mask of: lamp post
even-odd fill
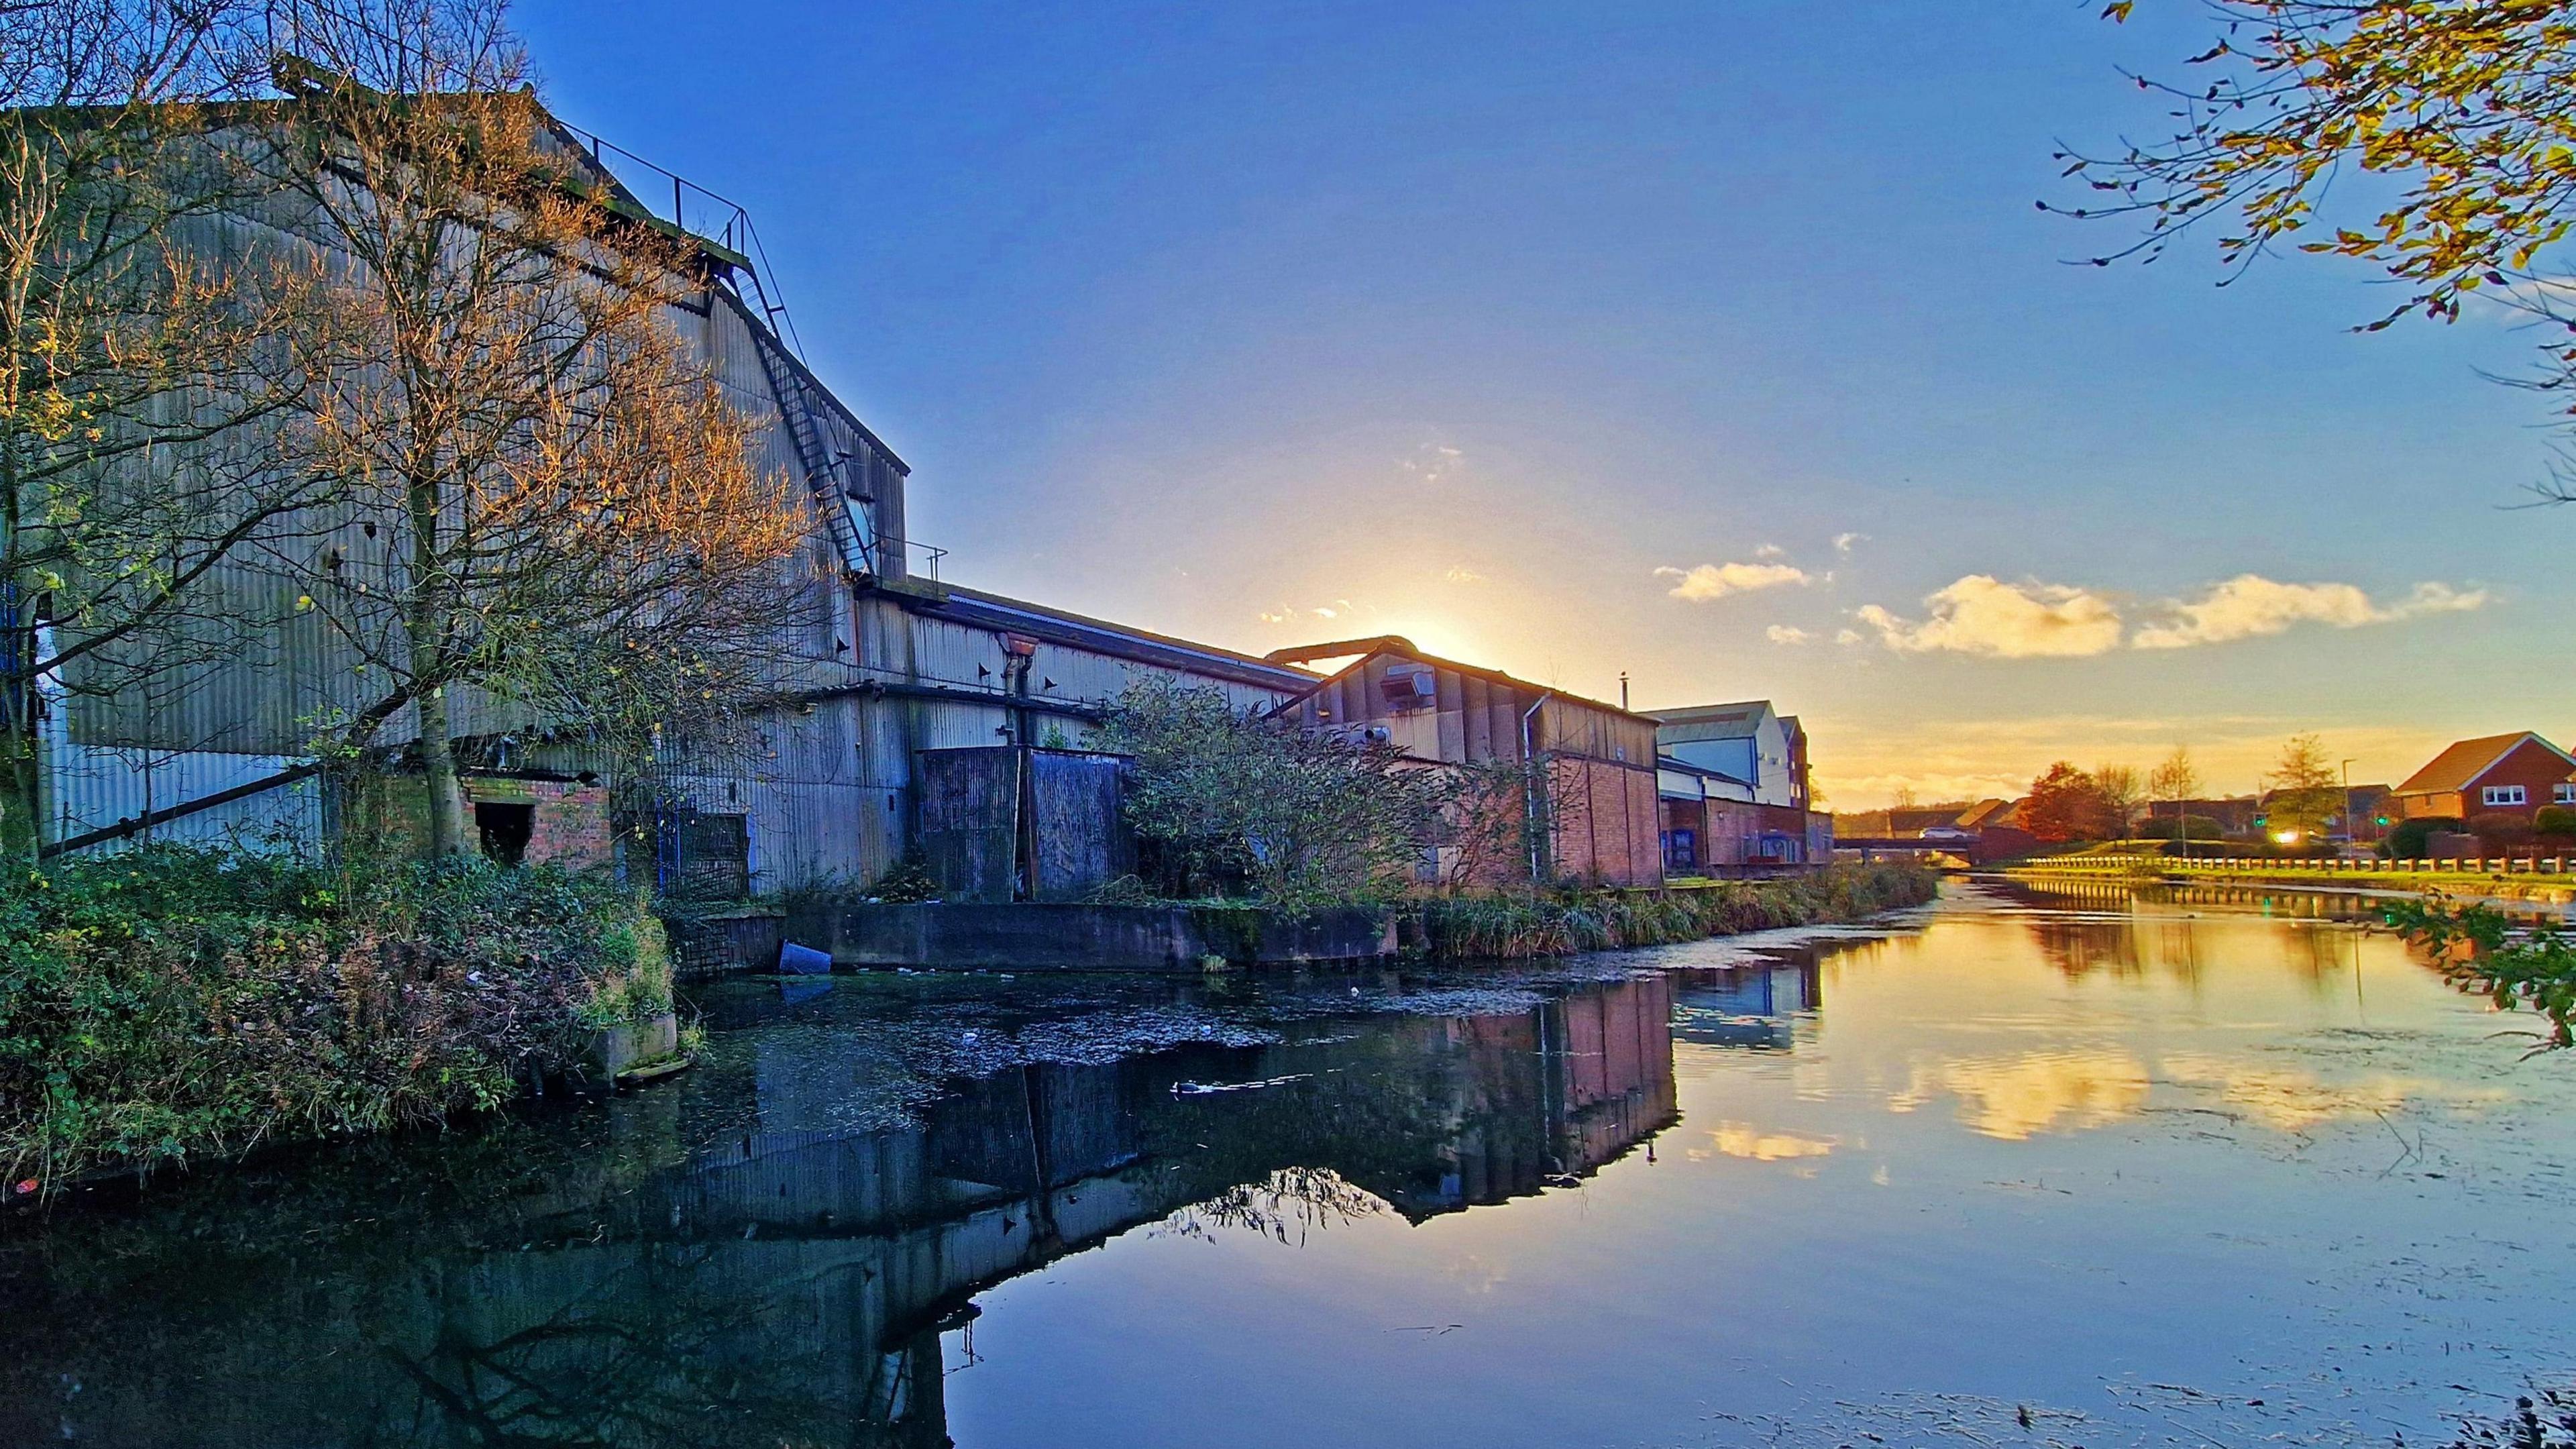
[[[2353,814],[2351,788],[2349,780],[2349,767],[2353,760],[2349,758],[2341,760],[2343,811],[2347,847],[2358,844],[2357,823]]]

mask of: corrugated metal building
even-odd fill
[[[1316,725],[1384,729],[1386,738],[1417,759],[1445,764],[1522,766],[1545,788],[1531,790],[1532,803],[1545,817],[1526,859],[1511,862],[1508,878],[1522,881],[1580,877],[1626,886],[1656,885],[1663,879],[1657,800],[1655,719],[1495,671],[1428,655],[1401,637],[1387,636],[1275,651],[1267,657],[1277,664],[1350,659],[1305,695],[1301,717]]]
[[[665,875],[711,853],[728,887],[761,893],[811,884],[873,881],[906,855],[918,833],[917,764],[922,752],[994,745],[1081,745],[1107,702],[1140,676],[1163,675],[1221,689],[1238,708],[1287,700],[1315,683],[1311,672],[937,580],[938,551],[913,543],[905,528],[909,467],[804,365],[790,345],[746,215],[661,172],[627,190],[608,148],[565,127],[557,137],[635,212],[659,215],[639,194],[668,195],[673,219],[695,225],[704,285],[666,318],[712,367],[728,400],[756,423],[761,463],[810,497],[818,596],[810,619],[782,626],[781,644],[797,659],[799,687],[789,703],[760,717],[744,745],[667,760],[663,784],[683,821],[657,836],[654,868]],[[286,618],[285,625],[244,629],[221,660],[147,702],[83,693],[77,680],[41,680],[47,852],[113,848],[129,840],[315,841],[330,832],[341,809],[306,756],[318,718],[363,707],[369,695],[319,620],[276,605],[285,578],[246,555],[223,563],[206,582],[209,599],[241,599],[243,618]],[[457,733],[487,779],[505,774],[564,785],[530,805],[527,791],[467,788],[488,816],[513,824],[511,841],[594,838],[588,830],[549,830],[515,811],[606,811],[603,757],[499,699],[462,689],[450,692]],[[246,248],[303,246],[257,216],[210,220],[193,242],[237,256]],[[352,522],[326,540],[357,558],[386,548]],[[408,709],[378,732],[376,744],[400,747],[417,735]]]

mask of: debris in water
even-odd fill
[[[1310,1078],[1314,1073],[1297,1073],[1282,1076],[1230,1084],[1206,1084],[1188,1081],[1175,1082],[1171,1090],[1175,1097],[1195,1096],[1272,1087]]]

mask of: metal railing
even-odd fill
[[[744,299],[756,305],[770,326],[801,364],[805,356],[772,264],[746,207],[583,128],[558,119],[557,125],[588,152],[595,166],[614,178],[658,218],[666,220],[686,234],[714,242],[747,261],[753,296]],[[666,218],[659,208],[665,188],[672,206]],[[651,184],[637,184],[646,177]]]

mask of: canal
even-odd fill
[[[2491,1423],[2522,1393],[2576,1380],[2576,1053],[2526,1057],[2516,1026],[2315,898],[2223,904],[2057,898],[1974,885],[1882,928],[1684,946],[1513,970],[1264,980],[872,974],[811,983],[733,982],[700,993],[710,1046],[700,1069],[600,1106],[529,1110],[468,1129],[276,1159],[0,1225],[0,1443],[265,1446],[531,1444],[875,1446],[2169,1444],[2451,1444],[2461,1415]]]

